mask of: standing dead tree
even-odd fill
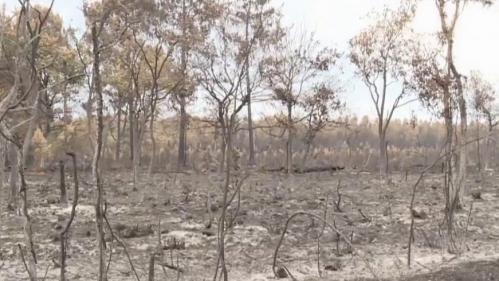
[[[472,0],[436,0],[435,4],[440,20],[440,31],[438,39],[443,49],[431,49],[420,44],[412,51],[411,68],[408,74],[407,83],[411,89],[416,91],[423,103],[431,108],[438,108],[444,120],[446,133],[445,137],[444,180],[445,210],[445,223],[447,227],[447,246],[449,252],[460,252],[455,240],[454,217],[455,210],[462,206],[466,178],[467,152],[468,107],[465,99],[463,76],[457,69],[454,58],[455,28],[466,4]],[[455,114],[459,114],[459,131],[455,127]],[[489,1],[475,1],[490,5]],[[455,135],[459,136],[456,141]],[[456,151],[455,147],[461,148]]]
[[[405,36],[415,12],[415,5],[410,1],[404,1],[400,8],[393,10],[386,8],[381,13],[377,22],[359,34],[350,41],[350,59],[357,69],[357,73],[369,90],[371,100],[375,107],[378,121],[379,155],[379,172],[382,177],[386,177],[388,173],[387,142],[387,132],[395,111],[413,100],[407,100],[406,84],[404,82],[404,63],[407,59],[406,52],[407,46],[410,42]],[[394,97],[389,93],[395,91]],[[393,91],[394,86],[399,88]]]
[[[64,161],[62,160],[59,161],[60,181],[60,186],[59,184],[60,190],[60,203],[65,204],[67,204],[66,184],[65,179],[65,168]]]
[[[227,222],[227,209],[231,202],[229,195],[230,187],[236,185],[237,177],[234,160],[235,151],[234,144],[234,135],[238,121],[238,115],[247,104],[248,100],[247,94],[242,88],[246,74],[245,65],[249,55],[249,51],[257,38],[250,39],[249,44],[238,44],[243,37],[236,26],[243,23],[235,17],[231,1],[225,1],[218,8],[220,13],[212,28],[213,37],[208,41],[206,46],[199,53],[197,60],[198,64],[196,68],[200,84],[206,92],[208,103],[213,106],[216,113],[215,119],[222,135],[221,170],[224,174],[222,208],[218,223],[218,256],[214,279],[215,281],[219,275],[226,281],[228,280],[228,272],[226,267],[225,250],[226,229],[230,226],[230,221]]]
[[[180,83],[176,83],[164,92],[165,87],[160,79],[166,72],[168,63],[171,63],[171,59],[176,43],[169,32],[165,14],[153,14],[146,24],[154,26],[153,30],[149,30],[149,25],[138,29],[146,30],[141,34],[134,31],[133,34],[134,40],[140,51],[149,72],[151,86],[147,105],[149,108],[149,130],[152,149],[149,163],[148,174],[152,174],[153,166],[155,161],[156,147],[156,141],[154,135],[154,123],[160,101],[165,99],[170,93],[175,90]],[[146,40],[154,42],[151,44],[146,44]],[[156,11],[162,11],[158,6]]]
[[[265,65],[262,69],[269,88],[273,91],[272,98],[286,108],[285,112],[276,117],[279,125],[284,128],[287,134],[286,149],[286,162],[285,169],[289,175],[293,170],[293,145],[297,131],[297,124],[306,119],[306,117],[298,117],[299,111],[297,109],[302,103],[304,96],[313,92],[314,86],[317,89],[326,89],[327,83],[320,84],[328,73],[330,69],[335,63],[339,55],[336,51],[325,48],[319,49],[319,43],[310,35],[304,33],[299,36],[293,38],[288,34],[275,48],[274,55],[265,60]],[[333,93],[328,89],[327,91],[318,91],[321,93]]]
[[[453,224],[454,213],[457,203],[458,194],[456,193],[461,183],[456,182],[459,178],[454,175],[457,171],[455,166],[458,162],[457,153],[454,149],[457,145],[454,138],[454,111],[456,107],[455,99],[453,95],[454,91],[454,83],[448,72],[440,64],[443,59],[441,54],[436,50],[430,50],[420,47],[414,53],[414,58],[412,64],[412,77],[410,82],[419,95],[424,104],[431,108],[441,108],[441,112],[438,113],[444,118],[446,131],[445,138],[444,159],[443,157],[444,167],[443,171],[445,175],[443,193],[444,191],[445,199],[446,220],[448,227],[447,231],[449,236],[449,249],[455,249]]]
[[[73,172],[74,188],[73,199],[70,217],[69,218],[64,229],[60,232],[60,281],[66,281],[66,276],[65,278],[67,252],[68,234],[76,213],[76,208],[78,204],[79,194],[79,187],[76,161],[76,157],[74,153],[67,153],[67,155],[71,157],[73,166]]]
[[[125,55],[122,59],[123,64],[126,66],[126,71],[130,81],[130,85],[127,99],[128,107],[128,117],[130,153],[132,161],[133,179],[134,188],[138,180],[141,158],[141,148],[146,125],[147,121],[150,116],[149,107],[151,100],[147,93],[145,82],[143,78],[144,59],[140,52],[139,47],[135,44],[125,39],[120,45],[125,49]]]
[[[99,36],[102,30],[105,20],[102,18],[98,28],[97,23],[93,23],[91,28],[93,60],[93,68],[92,68],[94,83],[93,87],[96,95],[97,103],[97,131],[96,144],[92,167],[97,194],[97,198],[95,208],[99,256],[99,271],[98,280],[102,281],[108,279],[104,276],[105,256],[104,250],[105,251],[103,223],[103,197],[104,195],[100,167],[100,162],[102,153],[103,135],[104,124],[103,123],[103,98],[100,73],[100,58],[101,52],[99,40]]]
[[[147,2],[132,2],[128,8],[128,18],[124,19],[117,17],[111,21],[109,29],[117,29],[130,23],[129,29],[125,33],[124,39],[114,46],[111,51],[118,59],[118,65],[107,65],[111,70],[110,79],[106,85],[117,93],[117,106],[118,114],[122,114],[121,107],[127,106],[128,113],[129,141],[135,184],[138,179],[139,169],[142,164],[142,150],[146,132],[149,131],[151,148],[148,173],[152,173],[156,155],[156,141],[154,125],[162,102],[173,92],[177,89],[181,82],[174,70],[174,51],[179,39],[174,32],[174,23],[171,15],[172,9],[168,3],[164,2],[159,3]],[[118,134],[121,138],[121,115],[118,118]]]
[[[99,256],[98,277],[99,281],[107,280],[105,262],[105,251],[106,247],[104,237],[104,190],[100,165],[102,156],[103,144],[104,122],[104,101],[102,84],[101,69],[102,56],[103,52],[120,40],[127,29],[127,24],[124,24],[118,31],[118,35],[106,32],[105,28],[109,21],[112,15],[117,15],[121,10],[126,12],[120,14],[124,22],[127,23],[127,19],[126,14],[127,8],[123,3],[102,1],[103,2],[94,2],[92,6],[84,6],[84,12],[90,31],[90,38],[92,54],[92,82],[90,91],[95,94],[96,104],[96,117],[97,121],[96,140],[92,165],[92,171],[96,193],[95,212],[95,218],[97,233],[97,244]]]
[[[24,219],[23,228],[24,232],[25,248],[29,255],[25,256],[23,247],[19,244],[20,253],[27,272],[31,281],[37,281],[37,257],[35,251],[32,226],[32,219],[29,213],[28,187],[26,182],[24,168],[32,137],[38,121],[41,77],[40,72],[40,66],[38,62],[41,37],[54,1],[43,14],[38,8],[33,8],[29,0],[19,1],[20,7],[15,26],[12,27],[14,36],[9,42],[13,45],[8,46],[2,40],[2,59],[5,59],[9,73],[6,80],[10,80],[10,88],[7,94],[0,103],[0,133],[10,144],[11,154],[11,196],[9,206],[13,209],[17,209],[17,197],[21,199],[20,213]],[[24,131],[24,138],[20,135]]]
[[[408,244],[407,251],[407,263],[409,268],[411,266],[412,252],[412,245],[414,241],[415,217],[415,206],[416,194],[420,186],[423,181],[425,176],[440,162],[447,157],[447,153],[454,153],[458,150],[462,149],[466,146],[476,141],[480,141],[482,138],[479,138],[468,141],[462,145],[456,146],[449,152],[445,151],[446,145],[447,145],[445,141],[443,145],[440,150],[439,155],[432,163],[424,168],[420,173],[418,178],[412,188],[411,198],[409,206],[409,210],[411,219],[409,230]],[[467,225],[469,225],[469,217],[471,213],[471,206],[470,209],[467,221]],[[465,231],[467,231],[467,227],[466,225]],[[447,214],[444,215],[447,216]]]
[[[491,154],[490,150],[492,139],[492,134],[494,129],[499,123],[497,119],[497,114],[493,108],[495,100],[495,91],[492,85],[481,77],[479,73],[473,71],[465,86],[470,93],[472,98],[471,105],[475,112],[476,118],[477,136],[475,137],[480,140],[480,128],[481,120],[484,119],[486,124],[487,132],[485,139],[485,146],[483,166],[484,170],[488,170],[489,168]],[[480,171],[482,170],[480,150],[480,141],[478,140],[477,143],[477,153],[478,167]]]
[[[436,0],[436,7],[439,13],[441,24],[442,42],[447,49],[445,62],[447,67],[446,74],[444,78],[447,86],[444,89],[444,94],[449,103],[454,99],[457,103],[460,116],[458,145],[464,144],[467,140],[467,109],[463,86],[462,77],[456,67],[454,60],[455,27],[462,11],[461,5],[465,5],[467,0],[460,0],[452,2],[448,0]],[[466,147],[462,147],[456,157],[456,169],[452,172],[452,162],[446,170],[449,171],[448,177],[451,181],[445,184],[448,186],[446,209],[449,240],[449,251],[454,252],[459,250],[455,248],[453,238],[453,217],[454,209],[458,207],[462,202],[462,194],[464,191],[464,183],[466,175],[467,155],[467,151]],[[454,125],[449,123],[453,118],[447,110],[445,115],[446,123],[446,127]],[[453,11],[449,17],[448,10],[449,6]],[[450,140],[450,146],[447,150],[452,150],[452,140]],[[452,132],[452,127],[446,130]],[[451,85],[450,81],[454,82]],[[454,137],[451,134],[450,138]]]
[[[72,39],[74,43],[78,56],[79,61],[85,77],[84,83],[88,90],[88,94],[87,101],[81,105],[84,108],[86,116],[86,120],[88,139],[92,152],[94,149],[94,141],[92,124],[93,120],[93,105],[94,101],[93,92],[93,79],[91,61],[91,54],[88,47],[88,43],[85,37],[79,38],[74,34],[72,34]]]
[[[173,17],[174,27],[172,31],[175,35],[177,39],[178,48],[176,48],[174,55],[178,62],[175,72],[178,84],[172,92],[170,96],[171,101],[174,108],[178,113],[178,143],[177,170],[180,171],[187,168],[188,160],[188,136],[189,114],[186,107],[194,101],[197,84],[195,70],[195,54],[197,49],[205,44],[208,37],[212,21],[219,15],[216,1],[211,0],[207,1],[203,0],[181,0],[179,1],[168,1],[169,15]]]
[[[245,77],[245,90],[248,98],[247,107],[248,155],[248,165],[253,168],[256,164],[255,139],[255,130],[253,122],[253,114],[252,110],[253,102],[258,102],[258,97],[263,91],[265,80],[260,70],[264,65],[264,59],[268,56],[267,51],[279,43],[284,35],[283,29],[280,25],[281,15],[273,6],[270,0],[257,1],[253,0],[238,1],[236,16],[243,22],[244,30],[243,44],[250,44],[252,39],[256,39],[256,43],[252,48],[248,50],[248,58],[245,63],[245,70],[247,74]]]
[[[305,169],[307,160],[314,140],[319,132],[327,127],[327,126],[332,124],[331,120],[331,113],[336,112],[343,108],[345,104],[340,101],[338,94],[339,91],[331,86],[325,84],[315,85],[310,94],[306,96],[302,102],[302,108],[305,113],[306,127],[305,135],[303,139],[305,144],[305,151],[300,168],[302,171]]]

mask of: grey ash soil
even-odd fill
[[[499,259],[498,261],[478,262],[465,263],[455,267],[446,269],[433,273],[413,277],[406,280],[408,281],[427,281],[431,280],[452,281],[495,281],[499,280]]]
[[[452,267],[444,268],[438,271],[394,280],[392,281],[495,281],[499,280],[499,260],[494,261],[482,261],[462,263]],[[372,281],[376,279],[362,279],[362,281],[366,281],[368,280]]]
[[[353,251],[344,242],[337,245],[337,234],[327,228],[321,238],[320,266],[322,277],[318,278],[317,261],[317,237],[323,227],[320,222],[300,217],[292,222],[278,257],[279,264],[287,267],[298,280],[368,280],[373,277],[369,268],[381,279],[418,281],[429,280],[499,280],[499,270],[496,262],[499,258],[499,177],[492,174],[479,181],[470,176],[468,187],[481,191],[482,199],[477,200],[467,197],[465,209],[457,214],[458,227],[463,231],[463,253],[457,256],[447,253],[438,230],[442,219],[443,198],[439,174],[429,175],[418,190],[416,202],[417,210],[427,215],[416,221],[415,242],[413,246],[413,267],[407,269],[407,242],[410,220],[409,208],[410,192],[418,175],[410,175],[407,183],[402,175],[393,174],[393,183],[385,184],[374,174],[343,171],[333,173],[315,173],[285,177],[276,173],[254,173],[242,187],[241,208],[227,239],[227,258],[230,280],[252,281],[275,280],[271,268],[274,250],[286,219],[295,212],[304,211],[323,216],[326,198],[328,202],[327,220],[337,226],[353,242]],[[175,249],[165,250],[166,263],[180,266],[184,271],[179,280],[212,280],[217,257],[216,220],[208,230],[205,226],[209,220],[208,200],[215,218],[220,210],[221,192],[221,177],[215,174],[206,175],[190,174],[155,174],[149,177],[143,174],[137,188],[133,188],[131,173],[112,171],[104,173],[109,219],[115,231],[123,238],[141,280],[146,280],[149,255],[156,249],[158,238],[157,222],[161,220],[161,238],[163,245]],[[59,226],[69,215],[70,206],[61,206],[57,201],[58,175],[29,173],[28,178],[29,192],[38,258],[38,272],[41,277],[48,268],[46,280],[58,280],[57,260],[59,244],[56,240]],[[81,202],[71,231],[67,280],[95,280],[97,261],[93,205],[93,189],[90,184],[90,175],[81,174]],[[29,280],[19,258],[17,243],[23,243],[22,218],[6,211],[5,200],[7,192],[5,186],[0,202],[0,281]],[[123,250],[117,243],[107,242],[112,252],[109,280],[135,280]],[[176,280],[177,272],[156,268],[156,280]],[[341,212],[335,209],[333,202],[337,200],[336,185],[341,178]],[[472,203],[471,216],[468,221],[468,212]],[[73,193],[70,185],[69,196]]]

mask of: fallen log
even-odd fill
[[[312,173],[319,172],[331,172],[340,171],[345,169],[345,167],[341,166],[329,165],[331,166],[323,166],[307,167],[302,169],[298,168],[293,168],[293,173],[300,174]],[[287,168],[280,166],[282,167],[274,168],[264,168],[263,171],[268,172],[285,172]]]

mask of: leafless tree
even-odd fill
[[[85,6],[84,11],[90,31],[90,36],[92,59],[91,77],[92,76],[91,92],[95,94],[96,104],[96,112],[97,126],[94,153],[92,164],[92,171],[96,191],[95,214],[95,219],[97,231],[97,239],[99,258],[98,281],[107,280],[105,265],[105,257],[104,222],[104,190],[101,172],[101,162],[103,146],[104,120],[104,102],[101,72],[102,52],[119,41],[126,30],[128,26],[126,24],[120,29],[118,29],[118,34],[109,35],[105,32],[105,28],[109,21],[112,15],[124,10],[126,12],[119,15],[126,21],[126,16],[127,8],[122,3],[116,2],[106,2],[93,2],[94,6]]]
[[[334,50],[325,48],[319,49],[319,43],[311,35],[304,33],[295,37],[288,35],[276,48],[272,56],[266,60],[262,70],[270,88],[273,93],[271,97],[285,107],[285,113],[280,115],[284,118],[278,118],[278,122],[285,130],[287,134],[286,149],[286,163],[285,168],[288,174],[293,172],[293,144],[297,130],[296,125],[306,118],[296,116],[296,107],[300,104],[303,97],[313,89],[315,83],[324,79],[329,73],[330,68],[335,64],[339,54]]]
[[[219,6],[220,15],[213,25],[212,36],[205,47],[199,51],[196,68],[200,83],[207,95],[207,102],[214,107],[216,114],[215,120],[221,131],[222,137],[221,170],[224,174],[222,209],[218,225],[218,260],[214,279],[215,281],[219,273],[227,281],[228,277],[225,256],[225,235],[227,226],[226,221],[227,208],[230,204],[229,197],[230,187],[238,180],[233,170],[235,166],[234,160],[235,150],[233,141],[238,119],[238,115],[247,104],[249,98],[243,88],[246,72],[245,64],[249,57],[249,51],[257,38],[252,39],[249,44],[244,45],[238,44],[241,36],[237,27],[238,22],[230,8],[234,4],[227,0]]]
[[[484,80],[478,72],[473,72],[467,81],[466,87],[472,96],[472,100],[471,102],[472,108],[475,112],[477,120],[476,124],[477,130],[477,150],[479,170],[482,169],[480,151],[480,137],[479,133],[481,120],[484,119],[486,124],[487,132],[485,139],[484,164],[483,166],[484,170],[488,170],[490,161],[490,149],[493,138],[492,135],[494,128],[498,125],[497,114],[495,108],[495,91],[492,85],[488,81]]]
[[[435,0],[435,4],[440,20],[440,31],[438,39],[441,48],[428,46],[422,43],[411,52],[413,57],[407,83],[417,92],[425,104],[439,109],[444,119],[446,131],[445,138],[444,165],[445,179],[444,183],[445,207],[447,231],[447,244],[449,252],[456,252],[460,250],[455,240],[454,214],[456,209],[462,206],[466,175],[467,153],[468,106],[466,101],[463,75],[457,69],[454,57],[455,31],[457,23],[467,3],[474,1],[465,0]],[[454,115],[457,110],[459,117],[459,130],[454,128]],[[476,1],[487,5],[489,1]],[[455,141],[455,135],[459,136]]]
[[[151,87],[148,100],[149,100],[149,129],[152,148],[148,171],[148,175],[152,173],[156,151],[156,141],[154,135],[154,124],[156,112],[159,102],[166,97],[171,90],[169,90],[165,93],[162,89],[160,82],[161,76],[165,74],[166,65],[172,54],[176,43],[172,39],[168,40],[168,35],[165,30],[159,30],[161,18],[156,22],[148,23],[156,26],[157,29],[152,31],[153,37],[155,42],[154,45],[147,48],[145,41],[141,41],[138,37],[137,33],[134,32],[134,39],[139,48],[150,75]],[[173,85],[172,89],[176,89]]]
[[[339,90],[331,86],[325,84],[321,84],[314,87],[311,94],[306,96],[302,102],[302,106],[305,113],[306,127],[305,135],[303,139],[305,144],[305,153],[302,160],[301,167],[302,171],[305,167],[313,142],[317,135],[321,131],[329,125],[332,125],[332,114],[337,112],[345,106],[340,100],[339,95]]]
[[[244,22],[244,37],[241,44],[249,45],[251,40],[256,40],[249,52],[245,67],[246,74],[245,77],[245,88],[248,99],[247,108],[248,142],[248,165],[253,168],[256,164],[255,153],[255,132],[253,123],[252,104],[253,99],[257,103],[257,96],[264,86],[264,78],[261,74],[260,68],[264,60],[268,57],[267,51],[280,42],[284,33],[280,23],[281,18],[279,13],[272,5],[271,1],[267,0],[262,1],[248,0],[238,2],[239,6],[236,16]]]
[[[66,279],[65,275],[66,267],[66,260],[67,256],[66,254],[68,242],[68,236],[71,225],[72,224],[76,214],[76,209],[78,204],[79,194],[79,185],[77,173],[76,156],[74,153],[69,153],[66,154],[71,157],[73,166],[74,191],[71,212],[70,216],[64,228],[60,233],[60,251],[61,249],[60,258],[60,281],[65,281]]]
[[[375,106],[378,123],[379,149],[379,171],[381,176],[386,177],[388,173],[387,142],[387,132],[395,111],[409,102],[404,81],[404,63],[407,59],[407,48],[410,43],[406,34],[415,12],[415,6],[413,1],[404,1],[396,11],[386,8],[378,15],[377,22],[360,33],[350,41],[350,59],[357,69],[357,74],[368,88],[371,100]],[[392,97],[391,91],[395,92]]]
[[[24,219],[23,227],[24,231],[25,247],[29,256],[24,256],[24,250],[19,244],[19,249],[28,274],[31,281],[38,280],[37,273],[37,257],[35,251],[32,226],[32,219],[29,213],[28,187],[26,182],[24,169],[26,162],[26,155],[30,148],[34,132],[39,120],[40,85],[41,81],[40,67],[38,63],[41,35],[52,9],[53,1],[47,10],[43,13],[32,5],[29,0],[19,1],[20,7],[17,19],[17,24],[14,28],[15,32],[13,53],[9,55],[4,41],[2,43],[2,54],[7,63],[7,68],[9,69],[10,87],[9,91],[0,103],[0,132],[4,138],[10,142],[11,168],[11,196],[9,204],[13,209],[17,209],[17,198],[20,197],[21,203],[19,210]],[[25,129],[24,139],[21,135],[21,129]]]
[[[215,1],[211,0],[207,1],[199,0],[183,0],[179,1],[161,1],[168,5],[175,24],[174,34],[178,37],[178,47],[175,52],[177,64],[176,72],[179,85],[175,89],[172,93],[171,98],[172,103],[179,115],[177,170],[182,170],[186,168],[188,163],[188,149],[187,134],[189,122],[189,115],[186,107],[194,101],[197,84],[194,71],[195,66],[193,60],[197,49],[205,43],[210,32],[210,28],[214,20],[219,16],[218,5]]]

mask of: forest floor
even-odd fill
[[[309,212],[323,218],[327,202],[327,221],[337,227],[347,238],[353,247],[338,238],[337,233],[326,226],[320,239],[320,255],[317,250],[317,238],[324,228],[320,221],[300,216],[291,222],[278,256],[278,264],[287,268],[297,280],[375,280],[373,274],[384,280],[465,280],[483,281],[499,280],[499,175],[489,174],[480,179],[470,174],[468,184],[471,191],[481,191],[481,200],[466,196],[464,208],[456,214],[459,241],[462,251],[459,255],[449,254],[443,237],[438,233],[445,233],[445,227],[439,227],[443,220],[443,195],[440,174],[428,174],[417,191],[415,205],[419,217],[415,221],[415,241],[412,247],[412,267],[407,268],[407,249],[410,221],[409,204],[413,185],[419,174],[410,174],[406,182],[404,175],[394,174],[390,183],[380,180],[375,174],[343,171],[333,173],[325,172],[286,177],[277,173],[254,173],[244,183],[241,188],[240,211],[226,237],[226,258],[230,280],[251,281],[275,280],[272,268],[274,252],[287,218],[297,211]],[[149,257],[157,248],[159,235],[164,249],[163,263],[182,269],[182,274],[171,268],[156,267],[156,280],[212,280],[217,258],[216,218],[207,229],[211,210],[215,219],[221,210],[221,179],[220,175],[166,174],[141,175],[141,180],[134,189],[131,172],[109,171],[103,173],[107,203],[107,216],[116,234],[122,237],[140,279],[147,280]],[[41,174],[29,173],[27,177],[38,261],[38,276],[43,277],[47,273],[45,280],[58,280],[58,232],[69,216],[71,206],[58,204],[58,174]],[[94,220],[93,191],[90,174],[80,174],[80,201],[71,231],[67,264],[67,280],[96,280],[97,266],[96,235]],[[22,218],[6,210],[6,197],[2,196],[0,206],[0,281],[29,280],[19,255],[18,243],[23,244]],[[108,280],[136,280],[122,246],[107,239],[108,253],[112,252]],[[68,172],[68,198],[72,197],[72,180]],[[236,203],[229,210],[229,215],[234,214]],[[340,193],[339,211],[336,205]],[[3,195],[7,194],[5,185]]]

